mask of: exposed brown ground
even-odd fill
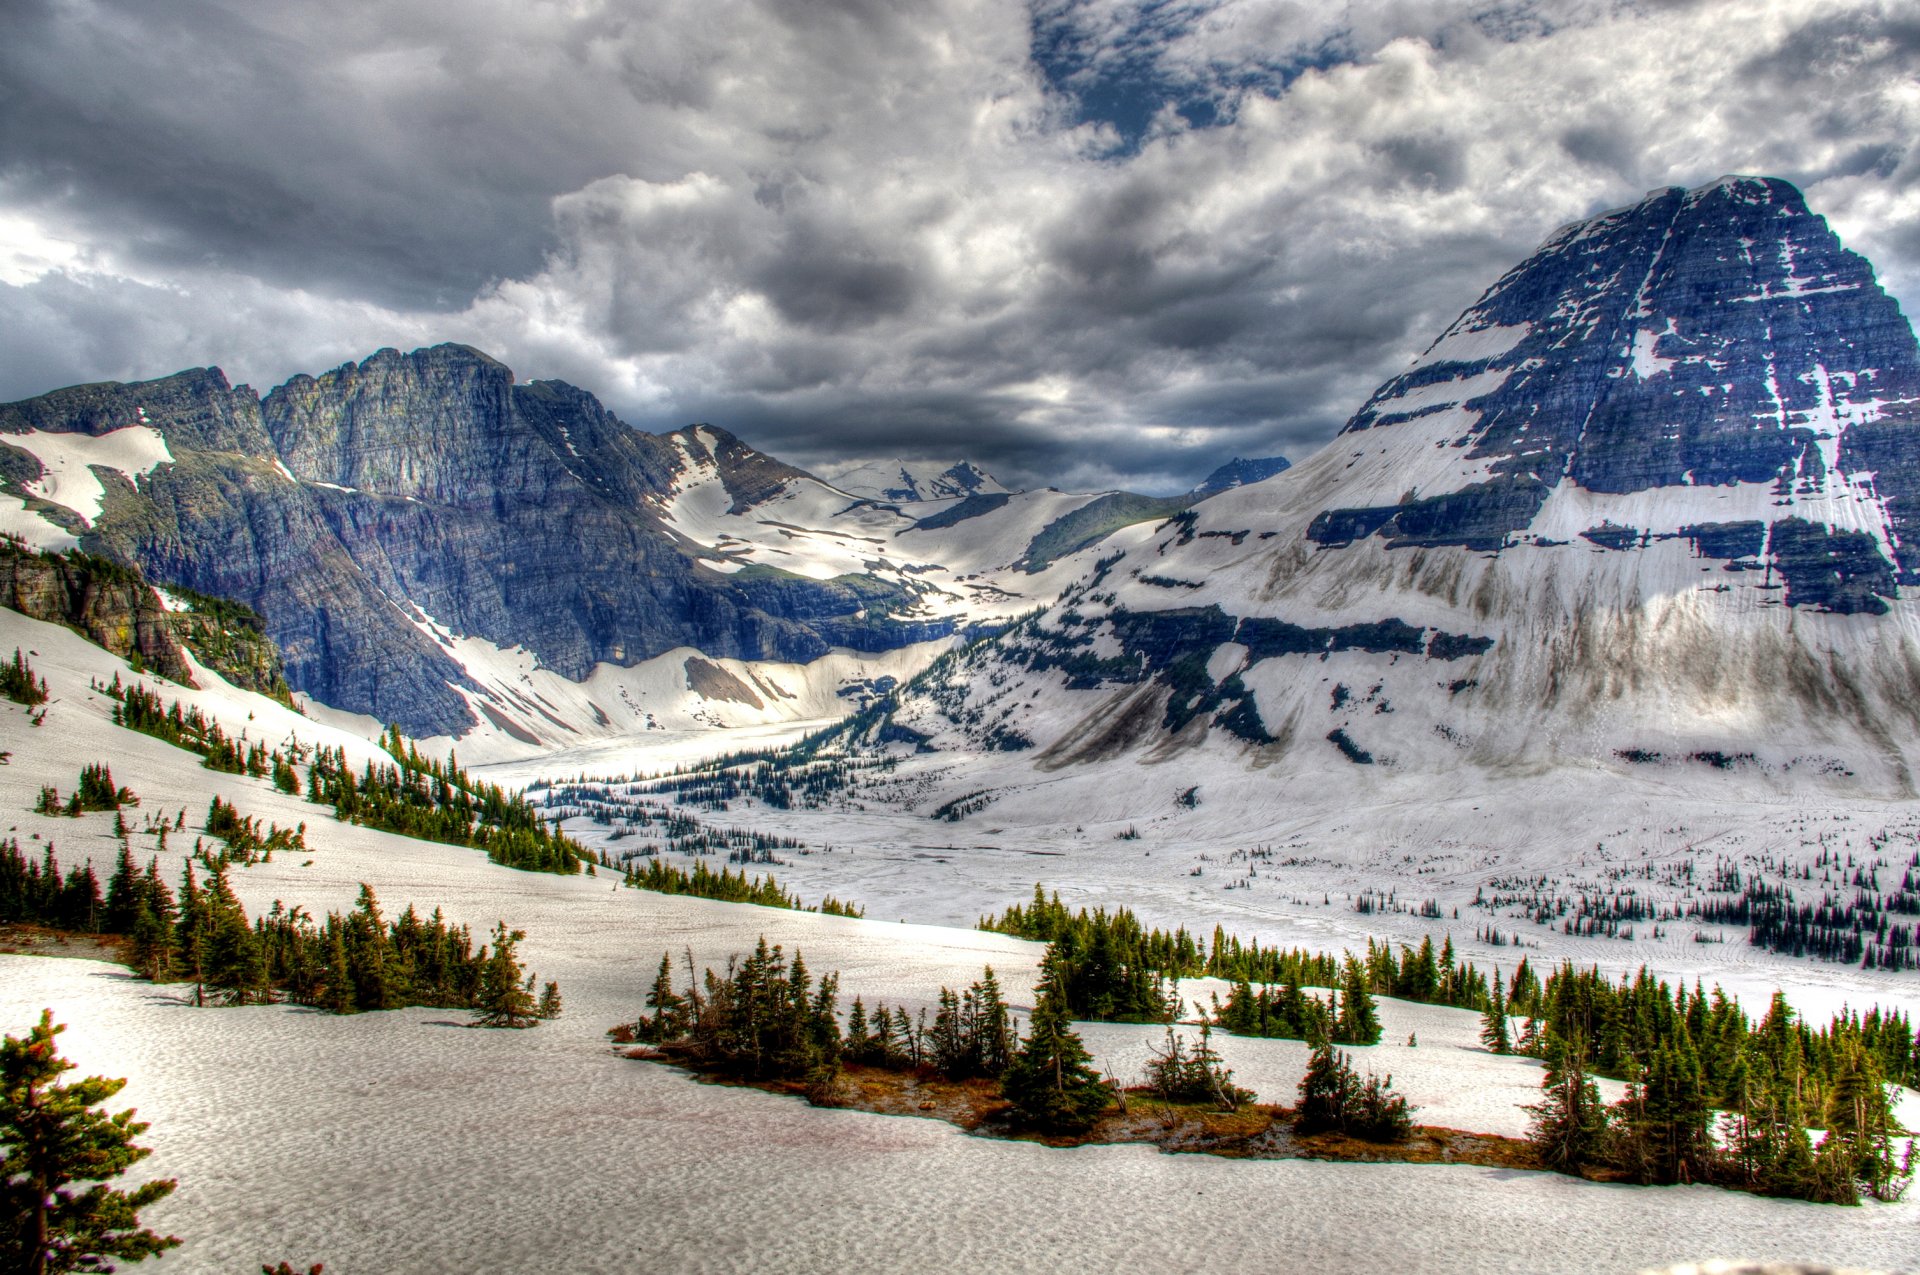
[[[810,1094],[803,1083],[777,1080],[749,1081],[706,1073],[685,1058],[648,1047],[626,1049],[625,1057],[677,1066],[710,1083],[732,1084],[805,1099],[819,1105],[942,1120],[978,1135],[1043,1142],[1053,1146],[1143,1143],[1169,1153],[1196,1153],[1238,1158],[1284,1158],[1367,1162],[1448,1163],[1537,1170],[1543,1167],[1530,1144],[1523,1140],[1432,1126],[1416,1126],[1406,1143],[1374,1143],[1336,1133],[1295,1136],[1289,1108],[1253,1103],[1229,1113],[1204,1104],[1168,1104],[1137,1090],[1127,1093],[1125,1106],[1110,1109],[1086,1136],[1045,1136],[1015,1129],[1008,1118],[1009,1107],[994,1084],[987,1080],[950,1081],[929,1073],[845,1065],[830,1094]]]
[[[75,958],[126,963],[123,949],[125,940],[118,936],[79,934],[50,929],[36,925],[0,923],[0,953]]]

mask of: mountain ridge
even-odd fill
[[[1649,199],[1558,231],[1365,402],[1330,445],[1279,476],[1214,497],[1111,560],[1043,615],[901,703],[896,724],[959,753],[991,747],[983,729],[1028,740],[1042,770],[1127,759],[1168,763],[1212,735],[1236,743],[1249,763],[1350,779],[1358,772],[1508,772],[1570,763],[1649,773],[1676,765],[1747,768],[1778,783],[1814,782],[1912,796],[1920,733],[1920,613],[1905,592],[1920,419],[1920,344],[1864,259],[1846,250],[1787,182],[1737,178]]]

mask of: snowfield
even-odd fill
[[[325,1262],[329,1273],[461,1271],[1218,1270],[1623,1271],[1714,1256],[1808,1260],[1893,1269],[1920,1253],[1920,1203],[1841,1209],[1765,1200],[1709,1188],[1639,1189],[1472,1167],[1347,1165],[1163,1155],[1141,1146],[1058,1150],[971,1137],[934,1121],[819,1109],[620,1058],[603,1031],[633,1016],[663,950],[715,965],[763,935],[842,977],[842,996],[920,1007],[993,964],[1017,1007],[1029,1005],[1040,945],[968,929],[827,917],[647,894],[601,876],[565,878],[500,869],[475,852],[335,824],[324,809],[200,767],[196,756],[114,726],[88,679],[131,670],[68,631],[0,611],[0,649],[22,646],[54,690],[43,726],[0,703],[0,806],[28,850],[55,839],[64,865],[86,854],[104,876],[115,852],[110,815],[70,820],[25,814],[42,783],[70,789],[81,765],[103,757],[144,802],[131,818],[184,808],[195,826],[215,793],[266,821],[307,824],[311,853],[231,871],[250,914],[280,901],[316,912],[346,908],[366,881],[390,914],[411,904],[484,930],[499,918],[527,931],[526,966],[563,986],[565,1016],[524,1033],[466,1030],[462,1013],[425,1009],[338,1018],[290,1006],[202,1010],[111,965],[0,956],[0,1023],[17,1035],[48,1005],[69,1027],[63,1048],[84,1070],[130,1077],[123,1098],[153,1122],[141,1171],[182,1183],[148,1218],[188,1241],[156,1270],[225,1273],[278,1261]],[[1353,1051],[1360,1067],[1390,1073],[1429,1123],[1518,1134],[1538,1065],[1478,1049],[1474,1014],[1382,1000],[1383,1044]],[[345,743],[358,761],[372,746],[204,676],[200,692],[162,688],[258,738]],[[1298,1042],[1218,1038],[1239,1079],[1272,1100],[1289,1100],[1306,1056]],[[828,876],[864,879],[902,849],[817,852],[778,873],[811,900]],[[1089,1025],[1088,1046],[1122,1078],[1135,1075],[1157,1028]],[[956,904],[924,895],[910,907],[905,867],[885,896],[910,914],[950,913]],[[1000,877],[1046,875],[1059,859],[999,858]],[[176,835],[161,862],[172,881],[192,840]],[[1135,842],[1111,842],[1114,859],[1145,859]],[[923,892],[944,884],[935,864],[918,872]],[[134,836],[142,860],[154,839]]]

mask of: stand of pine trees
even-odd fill
[[[1404,1096],[1391,1093],[1391,1075],[1383,1079],[1370,1073],[1363,1081],[1353,1069],[1349,1057],[1323,1041],[1315,1046],[1299,1088],[1300,1101],[1295,1116],[1295,1130],[1303,1134],[1338,1132],[1372,1142],[1401,1142],[1411,1136],[1411,1108]]]
[[[1885,1200],[1900,1195],[1912,1176],[1911,1152],[1897,1157],[1887,1080],[1911,1081],[1915,1062],[1912,1026],[1899,1014],[1843,1012],[1817,1032],[1797,1017],[1778,992],[1758,1025],[1721,992],[1670,986],[1645,973],[1615,983],[1567,965],[1511,1001],[1530,1016],[1520,1047],[1547,1060],[1542,1102],[1531,1110],[1533,1139],[1550,1166],[1570,1172],[1605,1166],[1643,1183],[1707,1182],[1821,1202],[1856,1203],[1863,1192]],[[1610,1075],[1627,1081],[1626,1096],[1603,1109],[1589,1075]],[[1829,1131],[1817,1148],[1808,1133],[1809,1124]]]
[[[1379,1036],[1368,994],[1484,1011],[1491,1001],[1492,978],[1457,958],[1449,936],[1437,953],[1430,939],[1400,949],[1370,940],[1355,981],[1355,957],[1346,960],[1324,953],[1266,948],[1215,928],[1210,942],[1196,939],[1182,927],[1171,932],[1146,927],[1129,909],[1071,911],[1037,884],[1031,901],[978,921],[981,929],[1049,943],[1066,972],[1068,1001],[1075,1017],[1099,1021],[1157,1021],[1164,1016],[1167,979],[1213,975],[1236,983],[1218,1025],[1237,1033],[1313,1039],[1317,1030],[1339,1043],[1373,1043]],[[1297,992],[1308,987],[1339,987],[1361,1017],[1339,1025],[1334,1006]]]
[[[16,648],[11,660],[0,664],[0,695],[30,708],[46,703],[50,692],[44,678],[38,677],[20,650]]]
[[[310,754],[296,743],[288,752],[230,738],[198,709],[163,704],[158,694],[141,684],[123,685],[117,675],[98,689],[115,701],[114,722],[200,754],[206,768],[270,780],[284,792],[301,790],[296,765],[307,762],[307,799],[331,806],[342,821],[427,840],[481,849],[496,863],[525,870],[572,874],[591,858],[580,844],[549,826],[526,797],[474,779],[451,758],[445,763],[425,759],[395,726],[382,741],[392,764],[369,763],[357,776],[347,764],[344,750],[320,748]]]
[[[424,759],[395,727],[383,744],[395,764],[379,765],[369,762],[357,778],[347,765],[343,750],[318,749],[308,772],[308,799],[333,806],[338,819],[416,838],[483,849],[494,862],[519,869],[572,874],[590,857],[580,844],[549,826],[526,797],[471,778],[451,757],[446,763]]]
[[[125,936],[129,963],[144,977],[156,982],[191,981],[195,1003],[239,1005],[289,1001],[339,1013],[418,1006],[496,1011],[489,969],[498,982],[503,952],[498,933],[493,947],[475,946],[468,928],[449,924],[438,910],[423,920],[411,906],[392,921],[385,917],[372,890],[363,885],[355,908],[317,923],[301,909],[274,909],[252,922],[230,887],[225,864],[216,859],[203,878],[191,861],[184,865],[177,893],[162,878],[156,857],[140,870],[124,844],[104,897],[89,864],[62,874],[51,846],[37,862],[22,855],[16,841],[0,842],[0,920],[36,923],[76,932]],[[511,966],[533,1019],[557,1015],[561,996],[552,983],[537,1001],[511,950],[523,935],[506,930],[505,964]],[[516,999],[509,1019],[524,1018]]]
[[[870,1011],[860,998],[853,1002],[843,1031],[837,1013],[838,975],[828,975],[815,985],[798,952],[789,963],[779,945],[769,946],[763,936],[750,956],[730,958],[723,972],[709,968],[696,980],[689,953],[685,989],[675,991],[672,961],[665,954],[645,999],[646,1012],[620,1029],[697,1068],[751,1079],[801,1082],[817,1101],[829,1100],[843,1062],[934,1075],[957,1081],[981,1079],[998,1082],[1016,1126],[1057,1134],[1083,1133],[1113,1100],[1113,1089],[1097,1075],[1072,1023],[1056,981],[1045,982],[1025,1039],[1017,1039],[1017,1027],[991,967],[964,991],[941,988],[933,1020],[881,1005]]]

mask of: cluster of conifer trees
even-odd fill
[[[343,750],[318,749],[308,772],[308,799],[333,806],[339,819],[407,836],[482,849],[495,862],[520,869],[568,874],[577,872],[589,856],[580,844],[549,826],[525,796],[470,777],[451,756],[445,763],[426,758],[394,726],[382,744],[395,763],[382,766],[369,762],[358,779],[347,764]]]
[[[83,933],[97,933],[101,931],[103,904],[99,883],[89,861],[84,861],[63,874],[51,842],[37,860],[23,854],[17,838],[0,842],[0,921],[35,924]]]
[[[44,704],[49,696],[49,690],[44,678],[38,677],[20,650],[16,648],[11,660],[0,664],[0,695],[30,708]]]
[[[103,896],[90,864],[74,868],[63,877],[51,846],[39,863],[22,856],[17,841],[0,842],[0,919],[44,924],[78,932],[125,936],[129,962],[145,977],[155,982],[192,981],[196,1004],[257,1004],[284,1000],[340,1013],[418,1006],[471,1009],[504,1025],[521,1026],[558,1013],[561,995],[553,982],[536,996],[533,976],[521,972],[515,948],[525,935],[499,927],[490,946],[475,946],[468,928],[449,924],[438,910],[423,920],[412,907],[390,921],[384,917],[372,890],[363,885],[355,908],[317,923],[301,909],[280,908],[250,922],[218,859],[202,880],[191,860],[184,865],[178,893],[168,887],[154,858],[142,871],[125,845]]]
[[[73,791],[64,802],[55,786],[42,786],[35,805],[35,814],[75,817],[92,812],[118,811],[124,806],[138,806],[138,798],[131,789],[115,785],[109,768],[105,764],[95,763],[84,766]]]
[[[145,685],[122,685],[118,676],[98,689],[115,700],[115,722],[200,754],[209,769],[270,779],[284,792],[301,790],[295,763],[309,762],[305,795],[314,803],[331,805],[341,820],[417,838],[481,849],[496,863],[525,870],[572,874],[591,858],[580,844],[549,826],[524,796],[472,778],[451,756],[446,763],[425,759],[395,726],[381,743],[394,762],[380,766],[370,761],[358,777],[348,765],[343,750],[317,749],[310,756],[297,742],[287,751],[231,739],[197,708],[185,709],[176,701],[167,706]]]
[[[763,937],[749,957],[729,959],[724,972],[707,969],[697,981],[688,955],[688,985],[676,992],[670,959],[664,955],[641,1014],[631,1026],[633,1037],[658,1044],[697,1067],[757,1079],[802,1081],[816,1101],[830,1101],[842,1062],[897,1069],[921,1069],[956,1080],[979,1078],[997,1081],[1017,1125],[1069,1135],[1086,1131],[1113,1100],[1113,1088],[1099,1076],[1073,1026],[1055,975],[1046,971],[1026,1039],[1016,1041],[1016,1026],[991,969],[962,993],[942,988],[933,1021],[881,1005],[871,1012],[856,999],[843,1032],[837,1013],[838,975],[829,975],[815,984],[798,951],[791,960]]]
[[[1391,1075],[1383,1079],[1370,1072],[1363,1081],[1354,1070],[1348,1056],[1324,1041],[1315,1046],[1299,1088],[1300,1100],[1295,1119],[1295,1129],[1300,1133],[1337,1132],[1375,1142],[1400,1142],[1411,1136],[1411,1107],[1405,1098],[1391,1091]]]
[[[1529,1018],[1516,1048],[1547,1060],[1542,1103],[1532,1110],[1535,1137],[1550,1165],[1574,1172],[1591,1165],[1609,1165],[1642,1182],[1717,1182],[1765,1193],[1830,1202],[1855,1203],[1861,1190],[1885,1199],[1898,1195],[1911,1177],[1911,1155],[1897,1157],[1886,1081],[1913,1083],[1916,1060],[1912,1024],[1898,1013],[1844,1011],[1818,1031],[1796,1015],[1779,992],[1758,1024],[1717,988],[1710,994],[1655,980],[1644,971],[1615,983],[1567,964],[1542,983],[1517,970],[1509,1005]],[[1597,1074],[1627,1080],[1627,1097],[1609,1107],[1602,1104],[1590,1077]],[[1828,1130],[1816,1148],[1808,1125]]]
[[[1212,1022],[1235,1034],[1359,1045],[1378,1043],[1381,1031],[1376,1007],[1363,965],[1350,956],[1342,972],[1337,998],[1323,1000],[1288,982],[1276,988],[1263,985],[1257,988],[1244,979],[1235,983],[1224,1006],[1216,1002]]]
[[[632,859],[627,861],[623,876],[625,885],[660,893],[692,896],[716,900],[851,917],[864,916],[864,910],[855,904],[827,896],[817,908],[808,908],[794,895],[782,887],[771,874],[749,878],[743,868],[739,873],[724,867],[717,872],[698,861],[690,871],[648,856],[643,867],[635,867]]]
[[[205,824],[205,831],[225,843],[217,859],[223,864],[251,865],[257,862],[270,862],[275,852],[305,852],[307,848],[305,840],[306,827],[304,823],[293,829],[285,829],[274,823],[263,830],[257,817],[240,815],[236,806],[215,795],[211,800]],[[210,869],[213,865],[211,858],[202,851],[201,856]]]
[[[164,705],[158,694],[141,684],[122,685],[117,672],[110,683],[96,684],[96,688],[117,702],[111,719],[116,723],[201,755],[206,768],[224,773],[245,774],[258,778],[274,775],[277,783],[281,768],[290,760],[256,741],[250,744],[229,738],[218,724],[196,708],[183,708],[178,701]]]

